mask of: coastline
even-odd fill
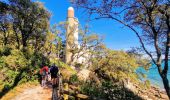
[[[150,88],[145,89],[141,90],[140,88],[140,91],[137,87],[138,91],[137,89],[138,93],[136,94],[139,95],[141,97],[145,100],[169,100],[165,90],[164,89],[160,89],[159,87],[152,85],[151,84]]]
[[[148,88],[147,94],[148,92],[148,96],[152,98],[154,100],[154,99],[156,100],[160,99],[158,100],[168,100],[168,97],[166,93],[165,89],[161,89],[161,88],[157,86],[152,85],[151,85],[149,90]],[[153,95],[154,96],[151,96],[151,92]],[[150,94],[150,95],[149,96],[149,94]]]
[[[130,90],[132,91],[137,95],[145,100],[169,100],[168,96],[167,95],[165,90],[158,87],[159,86],[151,85],[150,87],[146,88],[142,88],[141,89],[140,84],[134,84],[130,82],[127,83],[125,87]]]
[[[143,68],[139,68],[138,71],[139,71],[146,75],[147,76],[146,79],[143,80],[149,80],[150,82],[151,87],[155,87],[159,89],[161,91],[165,92],[164,86],[162,80],[162,79],[159,74],[158,71],[158,70],[154,64],[151,65],[149,70],[144,70]],[[169,69],[167,76],[167,77],[170,82],[170,71]],[[170,60],[169,63],[170,65]],[[163,66],[163,63],[162,64]]]

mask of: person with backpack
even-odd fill
[[[48,73],[47,78],[48,76],[47,80],[50,81],[51,81],[51,75],[50,71],[51,67],[49,67]]]
[[[41,78],[42,78],[41,82],[41,86],[44,87],[46,86],[46,82],[48,77],[48,66],[43,66],[40,71]]]
[[[51,76],[52,84],[53,87],[56,87],[57,85],[58,71],[60,70],[58,68],[54,63],[50,69]]]

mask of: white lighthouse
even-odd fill
[[[87,66],[89,64],[88,62],[89,56],[90,58],[89,54],[90,55],[87,49],[88,48],[81,47],[81,42],[79,45],[78,40],[78,28],[79,24],[78,19],[74,17],[74,11],[73,7],[69,7],[68,10],[67,20],[66,25],[66,41],[65,56],[65,62],[69,65],[73,67],[74,66],[75,68],[75,64],[79,64]],[[74,52],[75,51],[77,52]]]
[[[72,50],[76,48],[78,48],[78,26],[79,22],[78,24],[78,19],[74,17],[74,9],[73,7],[69,7],[68,9],[66,27],[66,50],[65,48],[66,52],[65,52],[66,54],[65,61],[67,64],[71,64],[73,60],[71,59],[73,59],[73,55]]]

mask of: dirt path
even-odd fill
[[[52,93],[52,89],[50,85],[47,86],[49,87],[44,88],[40,86],[35,86],[37,87],[25,89],[24,91],[15,97],[13,97],[15,98],[11,100],[51,100]]]

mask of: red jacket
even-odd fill
[[[41,68],[40,73],[41,75],[44,70],[45,70],[47,74],[48,70],[48,66],[43,66],[45,67]]]

